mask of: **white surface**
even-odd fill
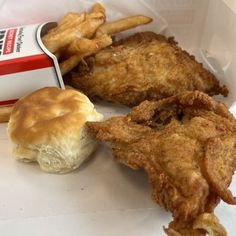
[[[83,165],[78,171],[65,175],[52,175],[42,172],[36,164],[26,164],[15,161],[11,155],[11,149],[6,134],[6,124],[0,124],[0,235],[9,236],[24,236],[38,235],[49,236],[53,235],[64,236],[88,236],[92,235],[101,236],[136,236],[151,235],[164,236],[162,226],[167,226],[171,219],[171,215],[159,207],[151,200],[151,190],[148,183],[146,174],[142,171],[134,171],[116,162],[111,156],[109,149],[103,145],[94,155],[92,159]],[[116,19],[120,16],[143,13],[151,16],[156,20],[150,25],[139,29],[150,29],[158,32],[163,31],[167,34],[174,34],[182,46],[196,54],[200,60],[206,59],[205,64],[214,64],[213,68],[224,82],[230,85],[231,93],[229,99],[223,100],[230,106],[236,99],[235,87],[233,79],[236,75],[234,67],[236,62],[235,51],[235,14],[219,0],[188,0],[160,0],[138,1],[134,0],[128,1],[124,0],[114,1],[104,0],[107,9],[108,19]],[[12,0],[0,0],[0,28],[56,20],[63,14],[71,10],[80,10],[89,7],[93,1],[65,0],[54,1],[42,0],[22,1]],[[222,203],[216,209],[216,214],[227,230],[230,236],[234,236],[236,231],[236,207]],[[107,117],[121,112],[126,113],[127,109],[106,105],[99,106],[99,110]],[[231,188],[236,194],[236,178],[234,178]],[[167,23],[160,16],[153,14],[158,11],[166,18]],[[230,66],[224,67],[227,62],[230,57]],[[235,105],[230,109],[236,113]],[[168,22],[169,28],[166,28]]]

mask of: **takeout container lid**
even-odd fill
[[[49,29],[53,27],[57,23],[49,23],[28,25],[2,29],[0,31],[0,106],[4,106],[13,104],[20,98],[40,88],[48,86],[55,86],[60,88],[64,88],[64,85],[58,62],[56,56],[49,52],[43,44],[41,38],[44,33]]]

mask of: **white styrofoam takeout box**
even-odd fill
[[[11,148],[6,136],[6,124],[0,124],[0,235],[8,236],[15,235],[60,235],[76,236],[80,235],[113,236],[119,235],[130,236],[156,235],[160,236],[164,234],[162,226],[167,226],[171,219],[171,215],[163,210],[151,200],[151,190],[148,183],[146,174],[142,171],[133,171],[126,167],[119,164],[112,159],[110,150],[102,145],[90,161],[86,163],[77,171],[64,175],[53,175],[41,172],[37,165],[20,163],[11,158]],[[136,14],[145,14],[154,18],[154,22],[148,26],[143,27],[136,30],[151,30],[174,36],[181,46],[192,53],[210,69],[216,74],[219,79],[230,88],[230,96],[224,100],[232,112],[236,115],[236,82],[234,78],[236,74],[236,5],[234,0],[135,0],[126,1],[122,0],[116,1],[102,0],[107,9],[108,20],[116,19],[120,17]],[[68,11],[80,11],[89,8],[94,1],[70,0],[47,1],[43,0],[39,1],[35,0],[28,1],[24,0],[0,0],[0,28],[4,28],[19,25],[31,24],[56,20]],[[229,236],[234,236],[236,232],[236,207],[221,202],[216,209],[216,214],[228,232]],[[126,108],[103,103],[95,106],[107,117],[128,112]],[[231,185],[231,190],[236,194],[236,177]]]

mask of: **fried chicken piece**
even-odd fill
[[[161,206],[173,213],[173,220],[165,231],[169,235],[195,236],[206,235],[222,236],[227,235],[223,227],[219,223],[213,213],[215,208],[221,199],[230,204],[236,204],[235,199],[228,188],[230,184],[236,165],[236,123],[234,118],[223,103],[217,102],[207,95],[198,91],[187,92],[157,101],[145,101],[135,108],[126,116],[114,117],[102,122],[87,122],[88,126],[97,139],[110,142],[114,156],[118,161],[135,170],[142,168],[147,172],[153,189],[152,198]]]
[[[125,39],[118,41],[111,46],[86,59],[85,62],[79,64],[78,71],[73,76],[71,84],[82,91],[91,98],[95,97],[99,97],[105,100],[116,102],[130,106],[136,105],[145,100],[156,100],[168,97],[186,91],[192,91],[197,90],[202,91],[211,95],[221,94],[227,97],[228,89],[224,86],[220,86],[219,82],[211,72],[203,68],[203,65],[197,62],[194,57],[182,50],[172,38],[167,38],[161,35],[156,34],[152,32],[145,32],[141,33],[137,33]]]

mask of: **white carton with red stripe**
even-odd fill
[[[45,48],[41,40],[41,36],[46,29],[54,23],[48,23],[48,24],[20,26],[20,27],[9,28],[0,30],[0,106],[13,104],[19,98],[28,94],[37,89],[48,86],[54,86],[64,88],[64,85],[56,57]]]

